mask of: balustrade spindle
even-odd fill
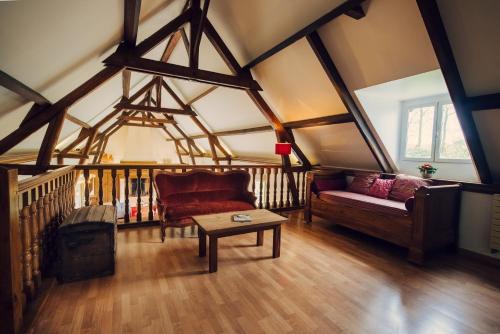
[[[141,178],[142,174],[142,170],[140,168],[136,170],[137,176],[136,180],[137,198],[137,213],[136,220],[137,222],[141,222],[142,221],[141,202],[141,198],[142,192],[141,190],[142,186],[142,182]]]
[[[256,168],[252,168],[252,186],[251,190],[253,195],[255,196],[256,180]]]
[[[284,173],[282,168],[280,171],[281,172],[280,179],[280,203],[279,205],[281,209],[284,205],[284,186],[285,188],[284,181]]]
[[[39,288],[41,285],[40,258],[39,253],[40,253],[39,240],[39,232],[38,228],[39,228],[37,208],[37,201],[35,200],[35,196],[32,196],[32,202],[30,206],[31,236],[31,246],[33,269],[33,280],[36,288]]]
[[[30,207],[25,205],[21,211],[21,221],[20,225],[21,229],[22,253],[23,280],[25,293],[28,300],[32,300],[34,297],[34,287],[32,267],[31,239],[30,222]]]
[[[154,219],[153,208],[153,169],[151,168],[148,169],[149,183],[149,201],[148,216],[148,220],[151,221]]]
[[[306,189],[306,173],[304,170],[303,174],[302,185],[302,199],[301,204],[304,205],[305,205]]]
[[[117,174],[116,169],[112,169],[111,171],[112,183],[112,205],[116,207],[116,178]]]
[[[39,259],[41,271],[44,271],[45,267],[44,264],[44,260],[46,256],[46,247],[47,249],[46,240],[47,237],[45,229],[45,218],[44,201],[44,197],[40,191],[39,193],[39,197],[37,201],[38,223],[38,230],[39,252]]]
[[[272,206],[273,208],[277,208],[277,176],[279,169],[277,168],[273,168],[274,181],[273,188],[273,199]]]
[[[266,184],[265,203],[265,208],[268,209],[270,208],[270,176],[271,170],[270,168],[266,168]]]
[[[289,186],[289,182],[287,177],[287,181],[286,186],[287,186],[286,193],[286,207],[290,207],[291,205],[290,199],[291,191],[291,190]]]
[[[52,183],[51,191],[49,195],[49,206],[50,218],[49,222],[50,226],[49,232],[50,231],[49,237],[50,239],[50,243],[49,256],[51,264],[55,261],[56,257],[56,242],[57,224],[56,220],[57,220],[56,214],[55,199],[55,192],[54,183]]]
[[[125,181],[124,189],[125,201],[125,208],[124,219],[125,223],[126,223],[130,222],[129,205],[129,170],[127,167],[124,171]]]
[[[90,196],[89,191],[89,170],[87,169],[85,169],[83,173],[84,175],[84,190],[85,202],[85,206],[89,206],[90,205],[89,196]]]
[[[46,186],[46,192],[43,198],[44,221],[44,245],[45,245],[43,254],[44,256],[43,260],[44,268],[48,269],[50,262],[50,252],[52,245],[50,235],[51,237],[50,214],[50,197],[48,192],[48,188]]]
[[[99,168],[101,169],[98,169],[98,201],[99,205],[103,205],[103,169]]]
[[[261,168],[259,170],[259,209],[262,209],[263,207],[263,176],[264,170],[265,169]]]

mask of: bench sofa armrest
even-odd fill
[[[415,193],[414,206],[412,217],[413,223],[410,249],[414,251],[419,250],[423,262],[424,251],[436,249],[450,243],[456,243],[460,204],[461,184],[457,184],[429,186],[423,186],[417,189]]]
[[[345,180],[345,176],[343,171],[308,171],[306,174],[306,186],[304,216],[306,222],[311,222],[312,217],[311,204],[311,198],[313,195],[316,196],[318,195],[317,189],[315,187],[315,181],[320,180],[332,180],[341,179]]]

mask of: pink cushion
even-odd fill
[[[369,190],[368,195],[371,196],[384,199],[387,199],[391,190],[392,187],[395,181],[394,179],[383,179],[377,178],[372,185]]]
[[[382,199],[362,194],[345,191],[325,191],[320,193],[319,198],[327,202],[334,203],[341,203],[365,210],[379,212],[389,214],[407,216],[408,214],[404,203],[387,199]]]
[[[376,179],[380,176],[379,174],[369,173],[359,173],[361,174],[356,174],[356,175],[351,183],[347,188],[347,191],[357,193],[363,194],[367,195],[369,191],[371,186],[375,180]]]
[[[415,190],[422,186],[427,186],[431,185],[431,181],[416,177],[400,174],[402,175],[397,175],[391,191],[389,195],[389,199],[395,200],[397,201],[404,202],[410,197],[414,196]]]

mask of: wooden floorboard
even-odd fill
[[[264,247],[255,247],[256,233],[219,239],[219,272],[208,274],[208,258],[198,258],[197,238],[167,234],[166,242],[161,244],[158,227],[122,230],[118,232],[117,272],[114,276],[54,286],[30,329],[31,333],[321,333],[500,333],[500,269],[475,263],[450,254],[441,255],[422,268],[405,262],[405,250],[316,219],[312,225],[303,225],[300,213],[293,213],[290,222],[283,227],[281,257],[272,260],[272,231],[266,231]]]

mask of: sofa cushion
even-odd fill
[[[422,186],[427,186],[431,185],[431,181],[416,177],[402,174],[397,175],[391,191],[389,195],[389,199],[397,201],[404,202],[410,197],[414,196],[415,190]]]
[[[358,173],[360,174],[356,174],[353,180],[349,186],[347,187],[347,191],[357,193],[364,194],[368,194],[370,188],[373,183],[380,175],[381,174],[373,173]]]
[[[321,179],[315,179],[313,184],[312,187],[312,191],[317,194],[320,192],[330,190],[345,190],[346,186],[346,182],[345,177],[339,177],[341,178]]]
[[[200,203],[184,203],[172,206],[167,206],[165,214],[167,219],[172,220],[177,220],[199,215],[218,213],[232,211],[240,211],[251,210],[255,209],[253,205],[247,202],[231,200],[225,201],[204,201],[201,206]]]
[[[327,202],[334,203],[335,202],[357,207],[361,209],[389,214],[407,216],[408,214],[404,203],[387,199],[377,198],[362,194],[345,191],[340,191],[335,190],[331,191],[324,191],[319,194],[319,198]]]
[[[385,179],[377,178],[371,186],[367,195],[379,198],[386,199],[388,198],[390,192],[393,185],[395,181],[394,179]]]

